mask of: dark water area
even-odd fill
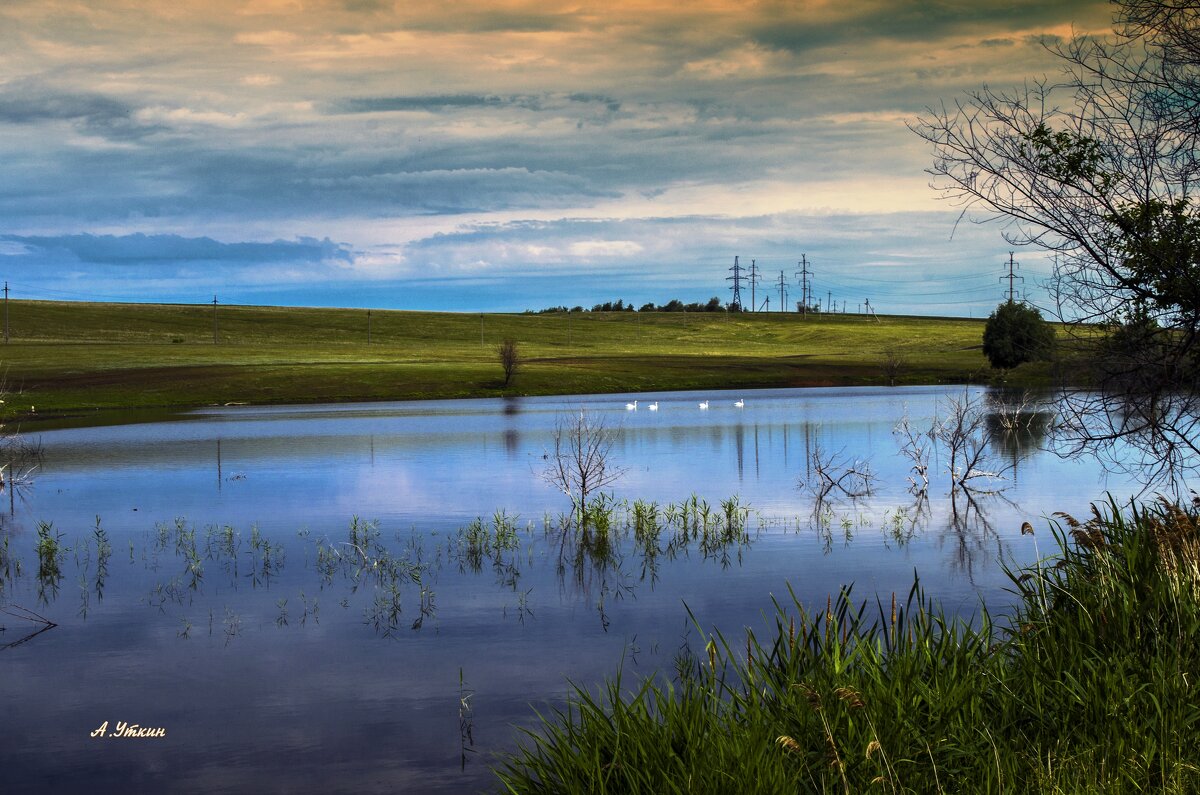
[[[1022,565],[1053,549],[1046,517],[1056,510],[1081,515],[1108,491],[1124,499],[1141,488],[1085,459],[1064,459],[1040,450],[1041,432],[979,432],[990,444],[985,468],[1005,478],[979,478],[973,494],[951,489],[945,451],[931,446],[929,499],[917,500],[909,489],[911,466],[893,429],[905,415],[913,428],[927,428],[956,395],[994,416],[1000,403],[983,389],[917,387],[680,393],[207,410],[166,422],[42,431],[43,462],[25,484],[6,491],[0,536],[0,692],[9,722],[0,750],[0,792],[165,791],[210,792],[465,792],[497,789],[488,764],[544,711],[562,704],[572,682],[593,688],[615,673],[669,676],[683,648],[702,649],[701,631],[737,638],[746,626],[765,634],[776,599],[819,605],[850,582],[861,599],[906,597],[915,579],[949,612],[969,618],[984,604],[1002,613],[1011,601],[1002,564]],[[570,501],[543,478],[556,427],[582,410],[616,431],[611,460],[626,470],[612,488],[614,527],[603,544],[583,544],[559,529]],[[871,470],[869,495],[853,497],[835,488],[818,501],[820,462],[832,471]],[[633,511],[635,500],[656,504],[659,532],[638,532]],[[114,736],[120,723],[165,731],[162,737]],[[1019,534],[1023,520],[1039,529],[1033,537]],[[58,624],[48,630],[20,608]]]

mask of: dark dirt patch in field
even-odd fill
[[[209,381],[227,378],[236,373],[242,372],[247,368],[225,365],[193,365],[184,366],[123,368],[85,373],[66,373],[60,376],[27,378],[24,383],[26,390],[49,389],[80,389],[125,386],[135,381],[140,386],[151,389],[158,385],[177,386],[180,382]]]

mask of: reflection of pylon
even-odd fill
[[[733,282],[732,289],[733,295],[729,308],[736,311],[741,309],[741,301],[740,286],[742,269],[739,264],[738,260],[738,256],[735,256],[735,261],[733,266],[729,270],[734,274],[730,277],[725,278]]]

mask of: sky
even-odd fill
[[[801,258],[808,263],[814,298],[853,311],[866,300],[879,312],[985,317],[1005,295],[1009,250],[998,224],[973,224],[928,187],[932,150],[905,126],[922,113],[984,84],[998,88],[1056,72],[1048,42],[1111,30],[1112,7],[1101,0],[766,0],[745,2],[626,0],[1,0],[0,5],[0,275],[16,298],[300,305],[467,311],[510,311],[621,300],[633,303],[730,299],[729,267],[754,262],[764,275],[754,302],[778,310],[781,272],[794,309]],[[1038,251],[1015,251],[1029,300],[1044,303],[1048,263]]]

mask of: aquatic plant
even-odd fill
[[[21,559],[14,556],[10,548],[10,538],[7,534],[0,538],[0,596],[3,596],[7,584],[9,584],[21,574]]]
[[[93,539],[96,543],[97,554],[96,563],[96,570],[93,585],[98,601],[103,599],[103,591],[108,573],[108,563],[112,553],[112,547],[107,533],[101,525],[101,518],[97,515],[93,533]]]
[[[689,646],[677,656],[675,678],[649,677],[628,688],[619,673],[599,690],[577,687],[566,705],[543,714],[521,749],[503,759],[496,772],[508,792],[708,792],[749,787],[762,792],[829,791],[979,792],[988,791],[1085,792],[1198,791],[1200,780],[1194,738],[1200,723],[1200,701],[1194,696],[1200,663],[1200,507],[1160,502],[1147,506],[1098,505],[1086,522],[1062,514],[1049,528],[1059,550],[1054,557],[1008,573],[1019,604],[1010,616],[997,622],[983,608],[973,620],[951,620],[914,586],[906,598],[860,603],[847,587],[820,608],[805,606],[793,592],[777,609],[766,643],[749,630],[740,644],[700,632],[698,655]]]
[[[49,604],[57,595],[62,575],[62,562],[67,550],[62,543],[62,534],[54,530],[52,523],[39,522],[37,529],[37,542],[35,548],[38,559],[38,600],[41,605]]]

